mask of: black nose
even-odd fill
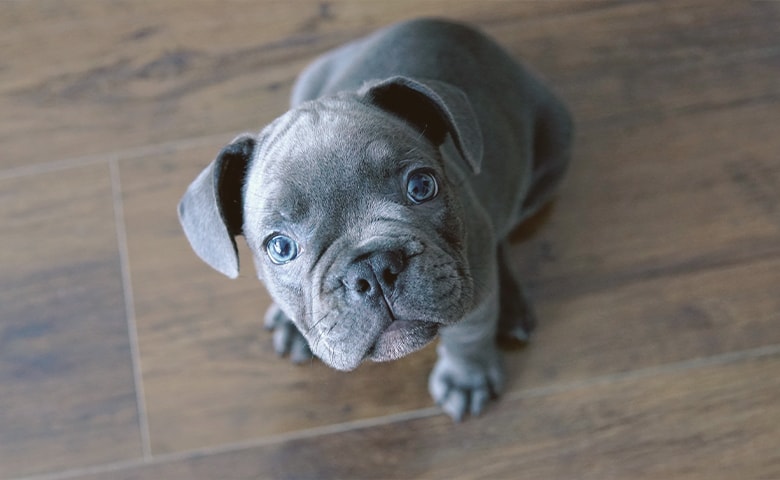
[[[358,298],[377,297],[383,294],[388,296],[395,288],[396,280],[405,267],[405,257],[401,252],[391,251],[389,252],[378,252],[359,258],[348,267],[343,281],[349,292]]]

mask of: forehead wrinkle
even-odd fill
[[[310,203],[308,198],[304,192],[305,190],[297,185],[289,183],[285,184],[277,184],[270,187],[267,197],[267,201],[262,207],[262,212],[276,223],[300,223],[308,216],[310,208]]]
[[[404,157],[398,149],[393,147],[390,141],[385,138],[373,138],[368,141],[363,149],[366,157],[364,168],[372,171],[381,173],[380,178],[386,180],[398,174],[399,169],[404,161]]]
[[[288,112],[276,120],[269,126],[271,134],[266,141],[266,147],[269,151],[273,151],[277,149],[277,145],[281,140],[289,137],[293,129],[300,128],[302,123],[312,126],[317,126],[321,121],[320,112],[311,105],[305,104],[295,109]],[[285,146],[289,146],[289,143],[285,142]]]

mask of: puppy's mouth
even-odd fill
[[[441,325],[433,322],[404,320],[394,320],[378,337],[366,354],[366,358],[379,362],[395,360],[424,347],[435,338]]]

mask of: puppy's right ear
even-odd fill
[[[244,134],[235,139],[221,150],[215,160],[201,172],[188,188],[178,206],[179,219],[186,236],[196,254],[211,267],[231,278],[237,278],[239,271],[238,251],[234,237],[243,233],[243,186],[247,170],[256,150],[257,140],[254,135]]]

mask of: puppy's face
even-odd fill
[[[396,117],[344,94],[302,106],[287,113],[263,132],[264,139],[250,165],[244,188],[243,233],[254,254],[257,272],[282,310],[294,321],[316,355],[331,366],[343,370],[353,369],[366,358],[381,361],[395,359],[422,347],[433,339],[441,327],[457,320],[472,308],[474,286],[465,254],[466,236],[454,185],[447,178],[438,149],[415,128]]]

